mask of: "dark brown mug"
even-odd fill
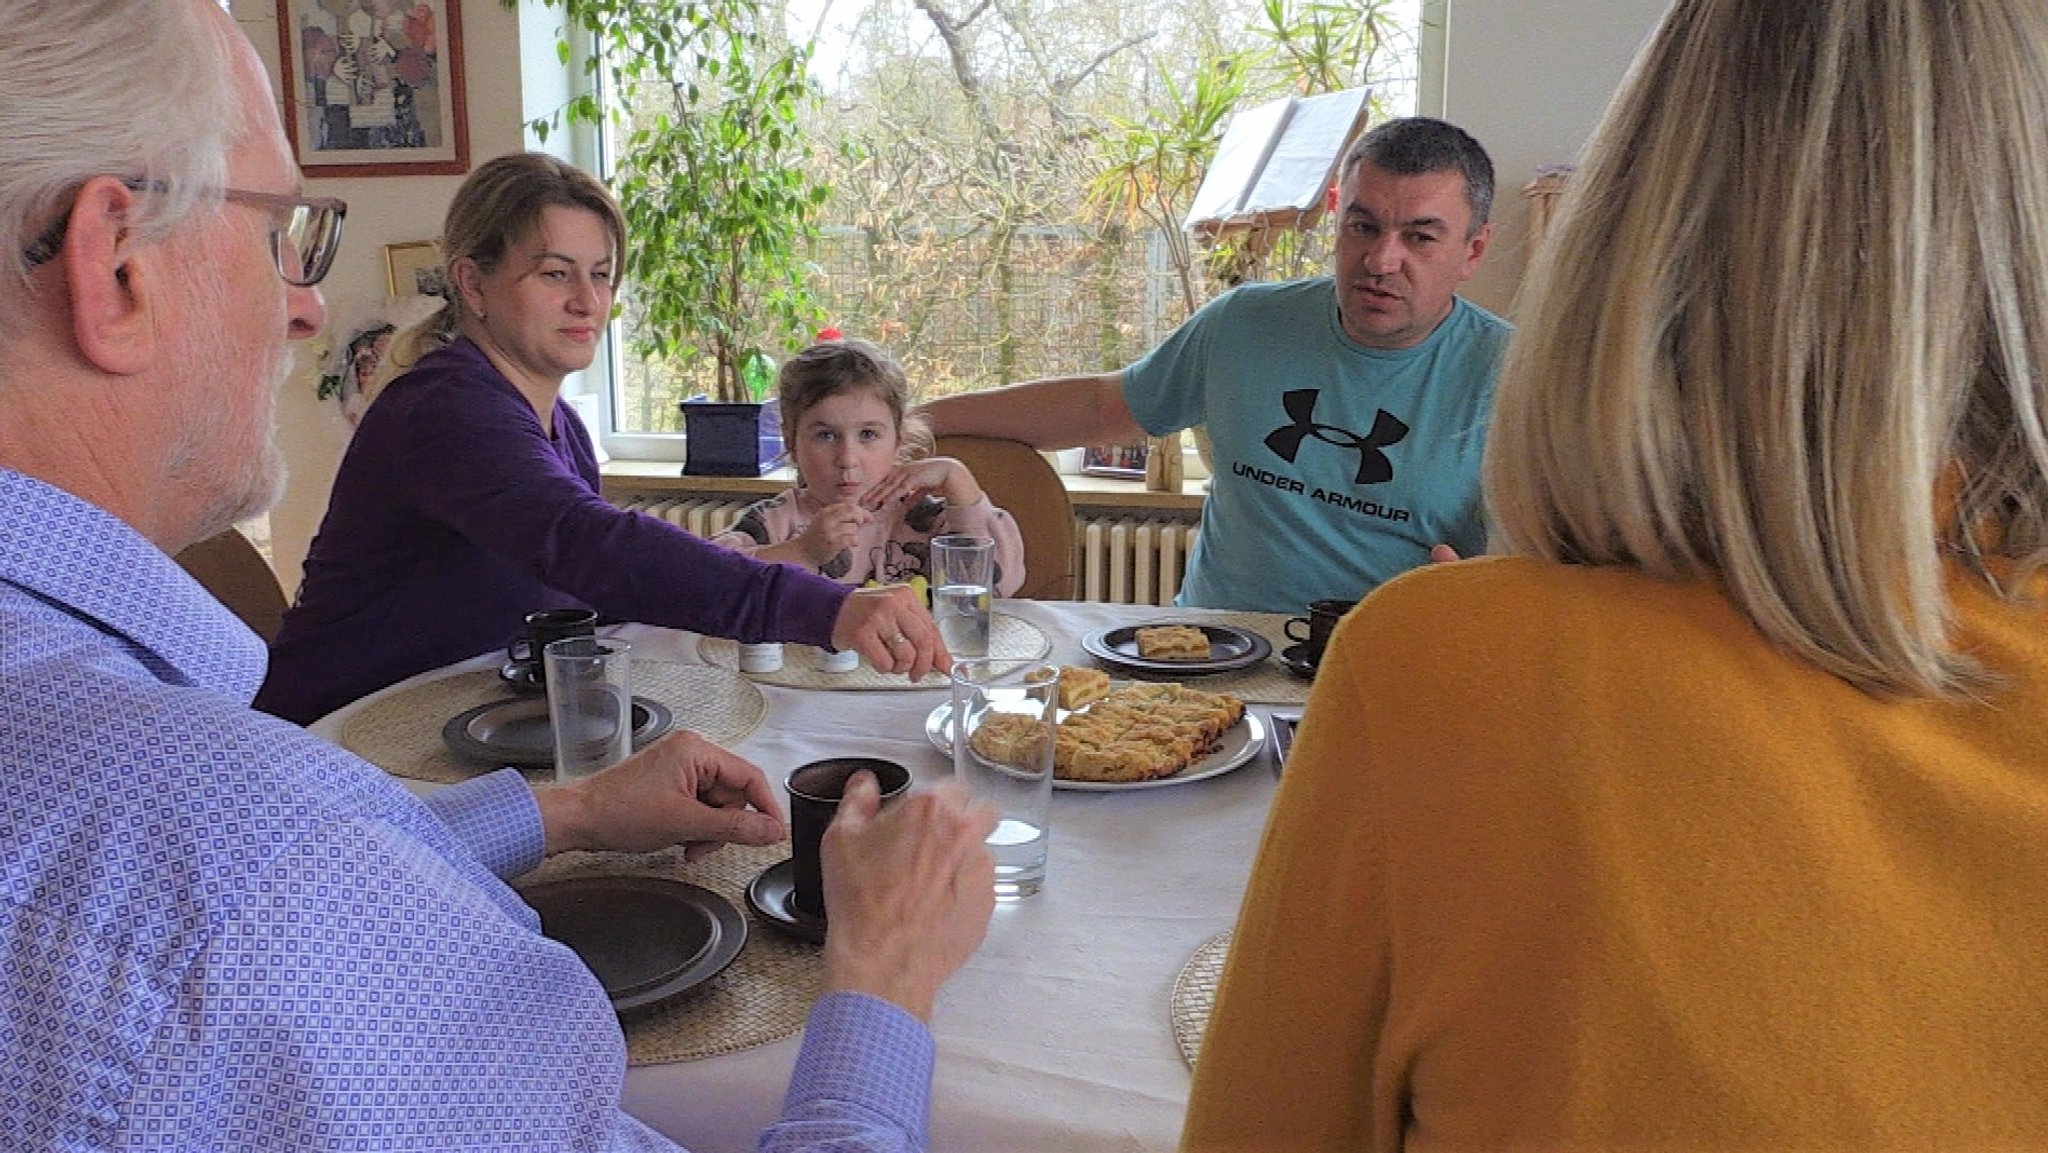
[[[547,645],[557,640],[595,636],[597,615],[593,610],[581,608],[558,608],[531,612],[524,616],[525,633],[511,641],[507,647],[508,664],[502,672],[504,679],[517,687],[539,691],[545,688],[545,666],[541,657]]]
[[[845,757],[807,763],[791,772],[785,784],[790,798],[793,882],[792,904],[799,913],[821,918],[826,915],[820,849],[823,834],[836,813],[847,783],[857,771],[872,772],[879,786],[884,804],[905,793],[911,784],[911,771],[897,762],[873,758]]]
[[[1303,645],[1303,657],[1309,664],[1319,664],[1332,632],[1343,615],[1356,605],[1356,601],[1339,599],[1321,599],[1310,602],[1306,616],[1290,618],[1283,627],[1286,637]],[[1297,625],[1303,630],[1298,634]]]

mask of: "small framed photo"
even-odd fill
[[[1090,446],[1085,449],[1082,474],[1139,479],[1144,479],[1148,453],[1148,441],[1141,440],[1134,443]]]
[[[429,240],[390,244],[384,247],[390,295],[394,299],[410,296],[446,296],[446,280],[438,242]]]
[[[465,174],[469,165],[459,0],[276,0],[286,131],[301,169],[309,177]]]

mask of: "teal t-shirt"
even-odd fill
[[[1498,366],[1511,329],[1505,321],[1461,298],[1432,336],[1413,348],[1389,351],[1362,346],[1342,331],[1331,277],[1244,286],[1209,302],[1166,340],[1123,373],[1123,396],[1138,422],[1154,436],[1204,423],[1212,441],[1214,473],[1199,535],[1177,602],[1188,606],[1299,613],[1311,599],[1360,597],[1395,575],[1427,562],[1431,546],[1447,543],[1468,557],[1485,549],[1480,470]]]

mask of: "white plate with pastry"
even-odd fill
[[[1271,642],[1258,633],[1228,626],[1193,622],[1160,621],[1103,630],[1083,637],[1082,648],[1095,659],[1120,670],[1149,677],[1198,676],[1239,670],[1256,664],[1272,654]]]
[[[1060,745],[1062,764],[1056,771],[1055,789],[1074,791],[1116,792],[1181,785],[1215,777],[1239,768],[1258,754],[1267,740],[1266,725],[1247,709],[1195,756],[1182,756],[1178,770],[1150,775],[1159,762],[1153,758],[1172,756],[1186,746],[1172,747],[1176,739],[1168,734],[1157,749],[1143,747],[1142,736],[1138,742],[1138,762],[1128,770],[1143,779],[1074,779],[1069,772],[1103,769],[1115,776],[1119,770],[1115,750],[1105,750],[1105,756],[1074,758],[1068,741]],[[949,757],[953,754],[953,727],[952,702],[940,703],[927,717],[926,735],[936,749]],[[1144,693],[1180,690],[1180,694],[1192,698],[1215,697],[1172,685],[1132,685],[1127,682],[1114,684],[1114,691]],[[1159,715],[1171,711],[1169,701],[1135,701],[1135,705],[1156,721]],[[1057,717],[1063,724],[1080,713],[1090,711],[1061,708]],[[1081,762],[1078,770],[1066,763],[1071,759]]]

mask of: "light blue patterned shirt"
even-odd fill
[[[380,771],[297,728],[247,708],[265,668],[263,644],[159,550],[102,509],[0,468],[0,1128],[10,1149],[673,1149],[619,1109],[624,1043],[603,991],[570,951],[538,935],[536,917],[502,880],[537,864],[543,843],[538,811],[521,777],[508,770],[418,800]],[[781,1121],[763,1136],[763,1149],[922,1149],[933,1051],[929,1034],[908,1014],[872,998],[836,994],[814,1010]]]

